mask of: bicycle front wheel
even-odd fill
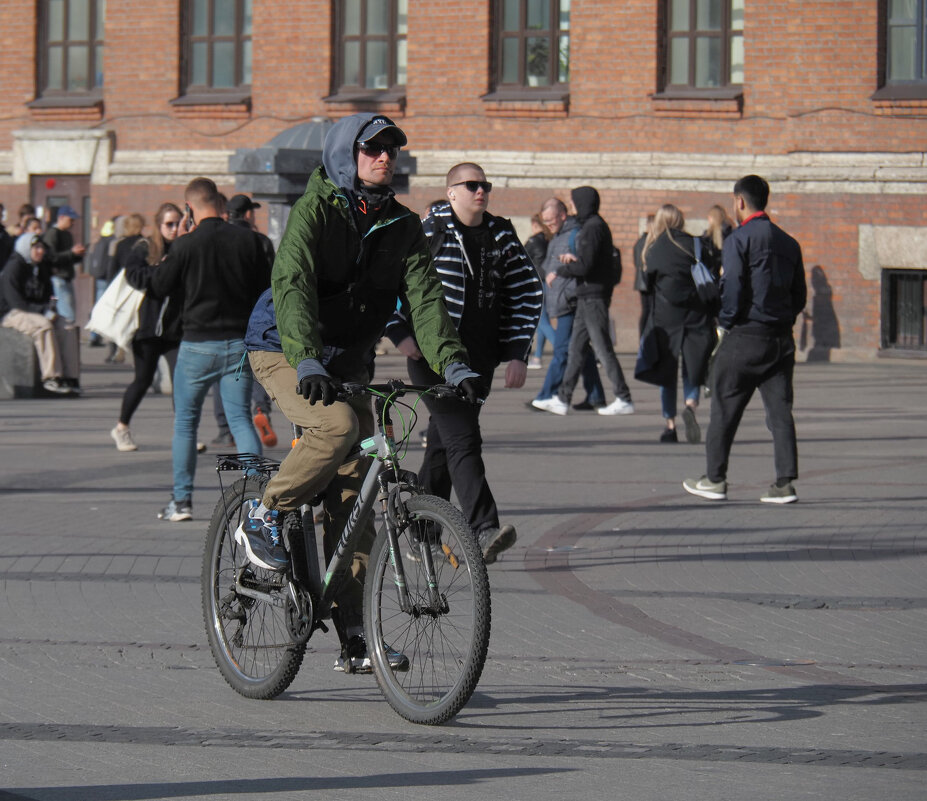
[[[201,579],[202,604],[209,645],[219,670],[230,686],[245,697],[260,699],[274,698],[285,690],[296,676],[304,656],[306,644],[295,642],[288,625],[288,616],[292,611],[284,575],[262,569],[250,563],[244,549],[235,542],[235,532],[247,514],[253,499],[260,499],[264,484],[253,478],[241,478],[230,487],[217,504],[208,529]],[[256,595],[271,598],[273,603],[245,593],[252,590]]]
[[[382,529],[371,550],[365,584],[364,612],[367,647],[380,688],[392,708],[410,722],[440,725],[454,716],[469,700],[479,680],[487,654],[491,622],[490,595],[487,571],[474,535],[460,511],[441,498],[419,494],[404,502],[412,522],[399,536],[400,552],[411,608],[402,610],[386,532]],[[433,588],[428,579],[427,561],[432,561],[436,582]],[[403,654],[408,660],[407,670],[404,660],[397,660],[395,651]],[[400,670],[390,668],[391,651],[394,665],[401,664]]]

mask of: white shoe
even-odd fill
[[[137,446],[134,442],[128,428],[120,430],[118,427],[114,427],[110,433],[116,444],[117,450],[125,452],[137,450]]]
[[[546,399],[536,399],[532,400],[532,406],[541,410],[564,416],[569,413],[569,405],[565,403],[557,396]]]
[[[527,365],[527,369],[533,370],[542,368],[542,362],[540,358],[533,356],[529,358]]]
[[[606,406],[599,408],[596,410],[599,415],[604,415],[608,416],[615,415],[622,415],[633,414],[635,410],[633,404],[620,398],[616,398],[613,402]]]

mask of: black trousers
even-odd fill
[[[131,344],[134,360],[135,378],[126,389],[123,398],[119,421],[128,426],[134,413],[152,384],[160,356],[164,355],[168,362],[172,379],[178,355],[179,343],[155,337],[133,340]]]
[[[723,339],[714,360],[711,379],[712,393],[710,421],[706,439],[707,477],[713,481],[726,480],[730,452],[742,415],[755,390],[759,390],[766,414],[766,425],[773,436],[776,480],[792,480],[798,477],[796,434],[792,412],[795,347],[791,331],[781,335],[735,329]]]
[[[631,394],[619,362],[615,355],[609,332],[608,305],[604,298],[592,297],[579,297],[575,314],[566,369],[558,394],[561,400],[569,405],[574,390],[582,372],[587,344],[591,344],[595,356],[601,365],[617,397],[630,402]]]
[[[450,500],[452,486],[462,510],[475,534],[499,526],[498,512],[495,501],[487,481],[481,452],[482,442],[479,420],[481,406],[453,400],[438,400],[425,396],[425,403],[431,416],[427,431],[427,445],[419,476],[425,492]],[[409,359],[408,370],[412,383],[432,385],[445,382],[424,361]],[[488,387],[491,383],[492,375],[481,374]]]

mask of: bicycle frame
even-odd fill
[[[378,499],[383,505],[384,517],[399,603],[403,612],[415,614],[434,614],[442,608],[443,601],[437,590],[430,552],[425,557],[426,575],[429,579],[430,595],[428,606],[415,609],[410,601],[397,535],[404,521],[390,510],[389,501],[392,493],[400,491],[420,491],[416,474],[399,467],[390,411],[399,390],[425,391],[429,388],[412,386],[396,381],[377,386],[387,392],[387,396],[375,395],[375,421],[378,429],[348,454],[344,463],[367,457],[371,463],[363,480],[356,500],[322,578],[318,555],[318,546],[311,503],[300,508],[302,544],[291,540],[288,544],[294,561],[293,570],[297,583],[287,582],[287,589],[295,605],[301,609],[306,601],[310,603],[309,619],[302,622],[309,625],[309,635],[317,628],[325,628],[321,621],[330,618],[334,601],[349,573],[358,541]],[[250,454],[223,457],[217,465],[218,471],[239,468],[269,475],[279,468],[280,463]],[[279,594],[268,593],[243,585],[240,572],[235,587],[237,593],[282,607],[284,600]],[[310,595],[301,602],[299,588],[301,584]]]

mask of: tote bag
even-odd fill
[[[109,339],[121,348],[128,348],[139,325],[139,309],[146,293],[133,287],[127,281],[124,268],[116,276],[93,307],[87,329]]]

